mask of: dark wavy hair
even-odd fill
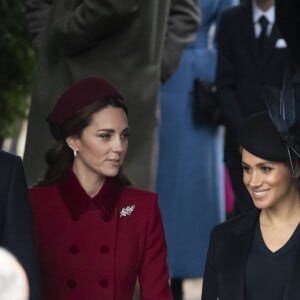
[[[83,130],[91,123],[93,115],[98,112],[107,107],[114,107],[123,109],[128,117],[128,110],[123,100],[118,98],[108,97],[104,97],[93,102],[79,111],[75,113],[72,117],[62,124],[61,129],[61,138],[57,141],[55,145],[46,152],[45,159],[48,166],[43,179],[37,183],[40,185],[50,185],[59,182],[72,167],[74,158],[73,152],[67,144],[65,139],[70,136],[81,136]],[[122,184],[127,185],[131,185],[131,183],[120,169],[118,176]]]

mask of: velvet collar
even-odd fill
[[[90,197],[84,190],[80,184],[77,178],[73,172],[69,171],[64,177],[62,181],[58,184],[58,188],[63,200],[70,211],[73,219],[78,220],[83,212],[87,210],[91,207],[103,210],[104,214],[110,216],[118,200],[122,185],[117,178],[106,178],[106,179],[102,187],[96,196]]]

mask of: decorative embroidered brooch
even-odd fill
[[[135,205],[130,205],[132,206],[128,206],[121,209],[120,213],[120,217],[130,216],[134,210],[135,209]]]

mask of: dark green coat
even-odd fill
[[[81,0],[65,0],[41,1],[27,0],[29,28],[38,48],[39,58],[29,118],[29,125],[24,160],[25,167],[29,182],[32,183],[43,176],[45,169],[43,159],[45,151],[49,148],[53,141],[50,136],[45,119],[59,96],[66,87],[79,79],[90,76],[101,76],[112,82],[124,96],[129,109],[129,118],[131,134],[125,171],[134,184],[149,188],[153,186],[153,180],[156,162],[156,129],[158,124],[157,97],[161,78],[167,79],[177,66],[183,47],[194,38],[199,20],[196,0]],[[48,18],[48,24],[43,25]]]

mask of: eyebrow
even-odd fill
[[[273,163],[269,161],[264,161],[266,162],[261,162],[257,164],[254,165],[260,167],[262,166],[269,165],[273,166]],[[245,162],[242,161],[242,164],[250,167],[250,165]]]
[[[102,132],[100,131],[108,132],[112,133],[116,131],[113,129],[108,128],[104,128],[102,129],[98,129],[97,132]],[[128,126],[127,128],[126,128],[121,132],[128,131],[129,130]]]
[[[110,129],[97,129],[97,132],[102,131],[109,132],[113,132],[116,130]]]

